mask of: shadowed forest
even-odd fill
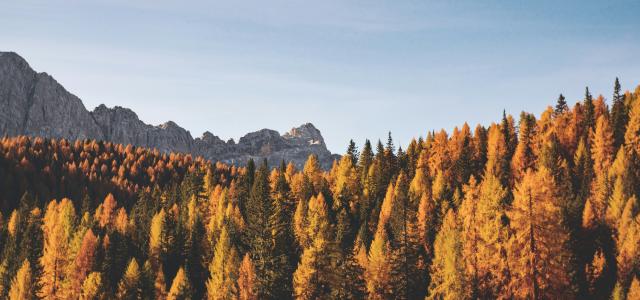
[[[221,164],[186,155],[92,140],[72,141],[26,136],[3,138],[0,142],[0,299],[494,299],[640,299],[640,88],[623,93],[616,79],[611,99],[585,92],[584,97],[570,107],[563,95],[538,116],[524,112],[515,117],[504,112],[501,122],[472,128],[466,123],[448,133],[442,129],[410,142],[405,149],[395,147],[390,133],[387,141],[358,146],[352,141],[330,170],[322,170],[313,155],[301,171],[284,161],[277,167],[258,160],[241,167]]]

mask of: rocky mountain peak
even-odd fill
[[[311,123],[306,123],[293,128],[282,136],[286,139],[293,140],[298,140],[299,142],[306,143],[309,145],[320,145],[325,146],[324,140],[319,130]]]
[[[199,138],[193,139],[189,132],[171,120],[155,127],[140,120],[137,114],[130,109],[118,106],[110,108],[103,104],[89,112],[78,97],[70,93],[52,77],[48,74],[35,72],[24,59],[14,52],[0,52],[0,136],[30,135],[56,138],[81,139],[96,139],[157,149],[163,152],[182,152],[202,156],[213,161],[220,161],[233,164],[245,164],[250,158],[258,161],[266,158],[270,166],[277,166],[283,160],[292,162],[301,169],[309,155],[316,154],[323,168],[329,168],[336,157],[327,150],[320,132],[313,124],[307,123],[293,129],[281,136],[276,130],[264,129],[246,134],[236,143],[231,139],[227,142],[207,131]]]

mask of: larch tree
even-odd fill
[[[434,258],[431,267],[431,281],[429,287],[427,299],[468,299],[470,295],[469,291],[466,287],[465,267],[462,255],[462,240],[460,231],[454,210],[450,209],[446,214],[444,218],[443,223],[436,237],[434,248]]]
[[[299,299],[313,299],[330,297],[333,288],[337,283],[336,270],[339,251],[333,239],[334,229],[330,222],[328,213],[329,213],[327,204],[322,194],[320,194],[316,197],[312,197],[309,203],[308,213],[309,225],[307,229],[307,233],[310,238],[310,245],[304,249],[298,267],[295,272],[293,277],[295,297]]]
[[[237,284],[238,288],[238,298],[241,300],[258,300],[257,296],[255,292],[255,286],[256,276],[255,269],[251,260],[250,255],[246,253],[240,265],[238,273],[238,280]]]
[[[31,266],[28,260],[25,259],[11,283],[8,298],[12,300],[35,299],[35,290],[34,279],[31,270]]]
[[[570,276],[567,264],[570,258],[570,252],[566,249],[569,235],[562,223],[561,199],[555,181],[547,168],[543,166],[536,172],[528,171],[516,187],[514,200],[509,215],[514,234],[509,246],[509,257],[512,270],[511,284],[515,297],[520,298],[542,299],[555,298],[571,295],[570,284]]]
[[[102,275],[98,272],[91,272],[87,277],[82,284],[80,299],[85,300],[99,300],[106,299],[104,288],[102,281]]]
[[[82,286],[77,283],[85,282],[84,281],[88,275],[93,269],[96,259],[96,252],[98,245],[98,239],[90,228],[84,235],[80,248],[72,265],[72,269],[70,273],[70,283],[68,290],[70,298],[76,298],[80,295]]]
[[[593,168],[595,176],[590,199],[596,217],[600,223],[603,223],[610,195],[611,185],[608,173],[614,158],[614,144],[613,133],[606,116],[602,116],[597,120],[595,132],[592,140],[591,152],[594,164]]]
[[[181,266],[176,274],[174,278],[170,289],[167,295],[167,300],[180,300],[191,299],[191,286],[188,278],[185,273],[183,268]]]
[[[43,226],[44,238],[44,245],[43,254],[40,260],[43,274],[40,279],[40,283],[41,287],[39,296],[44,299],[56,299],[62,297],[64,292],[61,288],[65,278],[65,272],[70,262],[68,254],[69,243],[74,230],[73,225],[75,217],[75,212],[73,204],[69,199],[65,198],[58,202],[54,200],[49,203],[45,213]]]
[[[238,275],[238,255],[237,251],[232,243],[226,228],[223,228],[215,247],[213,259],[209,267],[210,277],[206,284],[207,292],[207,299],[234,299],[238,298],[238,289],[237,285]]]
[[[367,267],[365,271],[365,278],[369,299],[375,300],[382,299],[389,299],[394,297],[393,285],[391,283],[392,262],[391,260],[392,250],[385,228],[379,228],[376,233],[370,247],[369,251]]]
[[[122,278],[118,284],[116,296],[119,299],[141,299],[143,295],[143,287],[142,276],[140,268],[135,258],[132,258],[129,263],[125,272]]]

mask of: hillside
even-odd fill
[[[622,93],[617,81],[610,104],[586,91],[584,99],[570,108],[563,97],[538,116],[524,112],[517,119],[507,114],[500,122],[472,129],[466,123],[449,133],[442,130],[412,141],[406,151],[396,150],[390,135],[387,144],[366,142],[359,150],[354,144],[329,171],[324,171],[314,155],[299,169],[293,163],[275,168],[259,161],[240,168],[180,154],[88,140],[71,143],[64,140],[21,137],[3,139],[0,143],[0,298],[15,297],[114,299],[200,299],[206,297],[236,299],[577,299],[637,299],[640,290],[640,86],[633,92]]]

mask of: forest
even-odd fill
[[[387,141],[366,142],[359,148],[352,140],[341,158],[328,170],[322,170],[312,154],[301,171],[284,161],[277,167],[258,160],[243,166],[224,165],[188,155],[92,140],[72,141],[23,136],[0,139],[0,299],[621,299],[640,299],[640,86],[624,93],[616,79],[610,102],[586,89],[584,97],[570,107],[563,95],[538,116],[523,111],[516,118],[504,112],[501,120],[488,126],[464,124],[450,131],[431,131],[409,143],[405,149],[396,148],[390,132]]]

